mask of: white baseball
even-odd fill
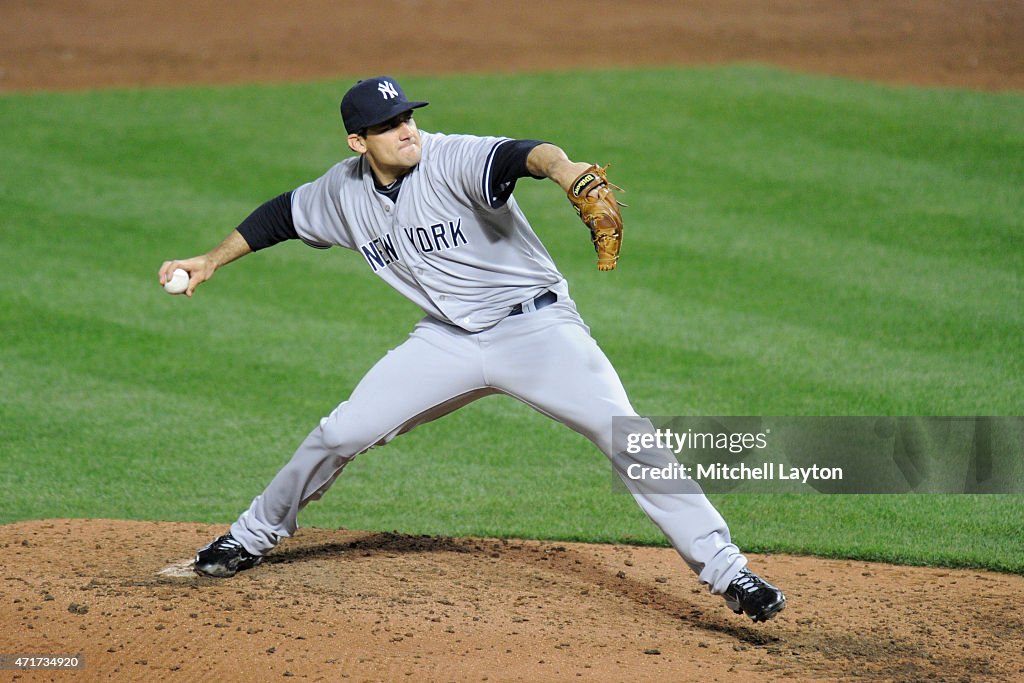
[[[188,272],[180,268],[174,270],[171,278],[164,284],[165,291],[170,294],[180,294],[186,291],[190,280]]]

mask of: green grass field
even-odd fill
[[[422,129],[539,138],[559,143],[576,159],[612,163],[614,180],[628,189],[624,253],[618,271],[598,274],[584,228],[553,184],[522,181],[516,195],[568,279],[583,315],[618,370],[639,412],[660,415],[1021,415],[1023,390],[1024,95],[893,88],[750,67],[402,79],[409,94],[433,102],[416,116]],[[354,253],[285,244],[228,266],[190,300],[164,295],[154,277],[161,261],[208,250],[263,200],[317,176],[347,152],[336,107],[348,82],[0,96],[0,244],[4,266],[0,279],[0,522],[65,516],[227,522],[243,510],[321,416],[332,409],[385,350],[401,342],[420,313],[372,275]],[[627,496],[613,494],[605,458],[584,439],[507,398],[490,398],[357,459],[325,498],[303,512],[302,525],[661,544],[664,540]],[[713,497],[744,549],[1024,571],[1021,496],[898,496],[722,495]]]

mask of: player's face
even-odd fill
[[[401,176],[408,170],[418,164],[421,158],[421,141],[419,132],[413,117],[413,111],[408,111],[374,127],[367,129],[365,136],[357,136],[355,151],[366,154],[380,181],[388,183]]]

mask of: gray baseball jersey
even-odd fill
[[[507,316],[512,307],[562,282],[563,278],[513,197],[497,203],[491,195],[491,164],[498,146],[511,142],[506,138],[482,137],[421,132],[422,152],[421,162],[403,180],[398,204],[374,189],[373,176],[364,157],[349,158],[337,164],[320,178],[292,192],[292,213],[295,229],[303,240],[315,246],[335,245],[359,251],[372,271],[434,318],[473,332],[485,330]]]

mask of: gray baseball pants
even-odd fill
[[[747,562],[732,540],[726,523],[695,482],[686,493],[661,492],[657,482],[633,481],[621,475],[631,462],[663,462],[666,453],[614,454],[612,426],[614,416],[636,416],[615,369],[591,336],[570,298],[562,293],[559,301],[542,309],[508,317],[486,331],[470,333],[428,317],[418,323],[405,342],[388,352],[360,381],[347,401],[340,404],[307,436],[290,460],[231,527],[231,534],[251,553],[263,555],[297,530],[297,513],[307,504],[322,497],[352,458],[420,425],[447,414],[483,396],[504,392],[587,437],[608,456],[637,503],[661,530],[688,565],[714,593],[722,593]]]

